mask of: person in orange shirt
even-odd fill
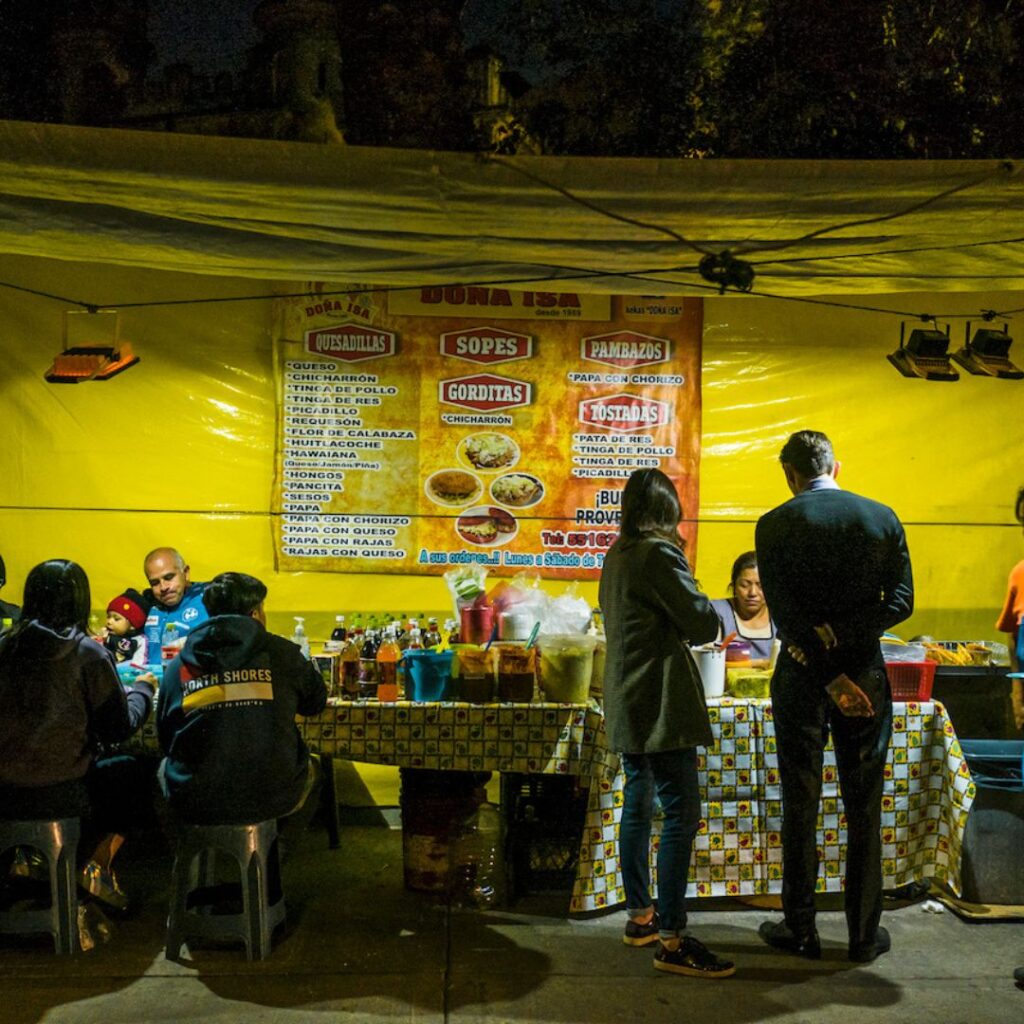
[[[1014,720],[1017,730],[1024,730],[1024,661],[1024,560],[1014,567],[1009,576],[1007,593],[1002,612],[996,624],[998,630],[1008,633],[1012,673],[1012,700]],[[1024,527],[1024,486],[1018,492],[1015,505],[1015,518]],[[1014,969],[1013,976],[1018,988],[1024,988],[1024,966]]]
[[[1024,605],[1024,560],[1014,567],[1009,576],[1007,593],[1002,612],[996,624],[997,629],[1008,634],[1012,671],[1019,674],[1024,672]],[[1012,702],[1015,725],[1018,730],[1024,730],[1024,679],[1019,676],[1012,679]],[[1015,517],[1024,527],[1024,486],[1018,491],[1015,507]]]

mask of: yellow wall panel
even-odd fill
[[[245,297],[272,294],[271,283],[0,256],[0,281],[102,304],[192,299],[194,304],[123,309],[121,332],[141,357],[141,363],[106,383],[48,385],[42,378],[59,348],[62,303],[0,286],[0,546],[11,578],[3,596],[17,602],[27,569],[45,557],[66,556],[80,560],[90,574],[97,608],[127,585],[142,586],[141,559],[149,548],[167,543],[180,547],[200,580],[227,569],[247,570],[268,582],[271,627],[287,634],[292,613],[308,614],[311,636],[323,636],[337,611],[445,612],[450,602],[442,580],[425,577],[275,572],[270,521],[275,409],[270,333],[271,303]],[[1010,505],[1024,477],[1024,383],[968,377],[952,385],[902,379],[884,358],[898,343],[898,317],[747,297],[706,299],[703,364],[703,435],[697,575],[710,595],[723,595],[734,555],[751,547],[756,517],[788,496],[776,456],[788,433],[805,426],[825,430],[835,441],[843,485],[892,505],[907,524],[917,583],[917,612],[903,631],[952,638],[990,637],[1009,568],[1024,552]],[[1024,294],[889,296],[870,303],[900,309],[975,315],[979,309],[1024,307]],[[596,601],[596,584],[580,584],[580,594]],[[246,300],[226,303],[194,302],[222,296]],[[954,321],[954,344],[960,344],[963,320]]]

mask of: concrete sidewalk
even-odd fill
[[[1023,1019],[1024,993],[1013,986],[1012,969],[1024,963],[1024,925],[1018,922],[969,924],[947,911],[938,915],[924,911],[922,902],[895,906],[883,919],[892,934],[893,950],[870,966],[851,965],[845,958],[845,927],[840,910],[825,910],[818,919],[825,950],[821,962],[811,962],[770,951],[756,936],[757,924],[775,913],[729,901],[693,901],[692,932],[717,952],[737,961],[737,975],[724,981],[705,981],[664,974],[652,969],[652,951],[622,945],[623,912],[580,920],[567,920],[568,893],[528,896],[510,909],[484,911],[453,910],[403,888],[401,832],[385,827],[345,826],[340,850],[327,850],[324,832],[310,831],[283,869],[289,917],[267,962],[248,963],[241,948],[196,951],[187,963],[165,961],[163,947],[170,854],[167,850],[123,851],[122,883],[137,898],[138,912],[118,922],[111,942],[73,958],[55,958],[46,941],[0,939],[0,1024],[138,1024],[142,1022],[322,1022],[338,1019],[359,1022],[565,1022],[571,1024],[696,1021],[723,1024],[851,1021],[994,1024]]]

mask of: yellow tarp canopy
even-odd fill
[[[1015,289],[1022,283],[1019,255],[1024,238],[1024,177],[1017,166],[989,161],[774,161],[484,157],[473,154],[316,145],[6,122],[0,122],[0,252],[268,280],[366,282],[389,287],[445,283],[574,281],[579,292],[705,294],[710,286],[695,271],[703,253],[730,250],[756,266],[755,292],[786,295]]]

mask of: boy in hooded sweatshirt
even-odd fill
[[[160,777],[172,812],[183,821],[195,824],[246,824],[289,815],[304,806],[317,779],[315,766],[294,722],[296,715],[316,715],[325,707],[327,695],[323,677],[295,644],[266,631],[263,603],[267,592],[264,583],[247,574],[228,572],[213,578],[202,595],[210,618],[191,631],[180,654],[165,667],[157,713],[158,736],[165,755]]]

